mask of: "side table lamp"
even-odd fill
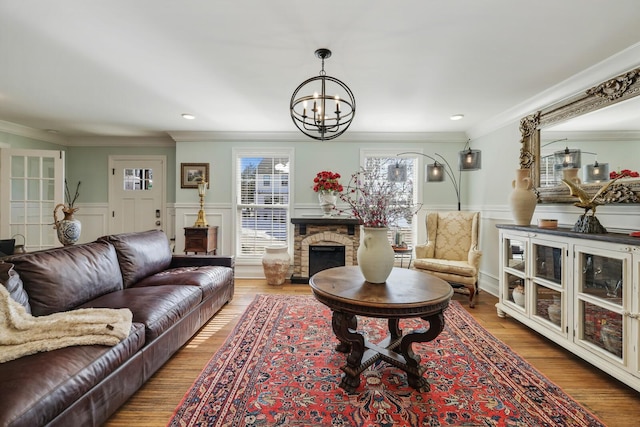
[[[209,227],[205,217],[205,213],[203,208],[204,204],[204,198],[206,190],[208,183],[205,181],[199,181],[198,184],[198,191],[200,203],[200,208],[197,219],[193,227]]]

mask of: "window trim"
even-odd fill
[[[238,197],[239,192],[238,185],[238,161],[240,157],[289,157],[289,186],[288,203],[286,204],[287,216],[286,220],[287,226],[287,246],[291,250],[293,241],[293,228],[291,224],[291,218],[293,206],[293,196],[295,193],[294,182],[295,184],[294,171],[295,149],[291,147],[257,148],[241,148],[233,147],[232,152],[232,228],[233,232],[232,251],[238,261],[242,262],[246,261],[247,264],[259,264],[263,255],[246,255],[238,253],[241,237],[239,234],[242,228],[238,222],[238,209],[247,204],[239,204]]]
[[[397,153],[414,152],[422,153],[422,150],[417,150],[413,148],[375,149],[362,148],[360,151],[360,166],[364,168],[366,164],[366,159],[371,157],[386,158],[413,159],[415,163],[415,179],[413,191],[414,195],[414,202],[419,205],[422,204],[423,184],[423,175],[422,156],[415,154],[406,154],[398,157]],[[412,247],[418,244],[420,236],[420,213],[417,212],[412,223]]]

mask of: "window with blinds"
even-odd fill
[[[289,240],[290,192],[290,160],[292,156],[288,151],[278,152],[266,152],[262,154],[252,149],[250,153],[236,152],[236,225],[237,235],[236,256],[240,258],[255,258],[263,256],[265,247],[276,245],[287,245]]]
[[[366,153],[364,157],[364,168],[367,170],[378,170],[378,175],[382,177],[390,180],[389,174],[391,171],[390,167],[401,166],[403,171],[402,179],[389,183],[395,188],[397,200],[405,204],[418,205],[417,188],[416,183],[418,182],[417,171],[418,158],[412,157],[407,157],[399,158],[385,154]],[[404,244],[409,247],[413,247],[417,237],[417,230],[415,216],[400,219],[398,223],[389,227],[388,237],[391,243],[398,246]]]

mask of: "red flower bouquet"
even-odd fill
[[[334,173],[330,171],[323,171],[318,173],[314,179],[314,183],[313,188],[314,192],[329,193],[338,193],[343,191],[343,186],[339,182],[341,175],[338,173]]]
[[[613,179],[627,177],[636,178],[640,177],[640,174],[636,171],[632,171],[628,169],[623,169],[619,172],[615,171],[611,171],[609,175],[610,175],[610,179]]]

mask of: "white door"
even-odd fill
[[[165,190],[166,158],[162,156],[109,156],[109,200],[110,220],[109,233],[114,234],[155,229],[161,230],[166,229],[165,220]]]
[[[15,149],[8,148],[0,150],[0,237],[5,238],[16,238],[16,244],[24,244],[26,250],[30,252],[59,245],[53,225],[53,211],[56,204],[64,202],[63,190],[64,182],[64,151]]]

